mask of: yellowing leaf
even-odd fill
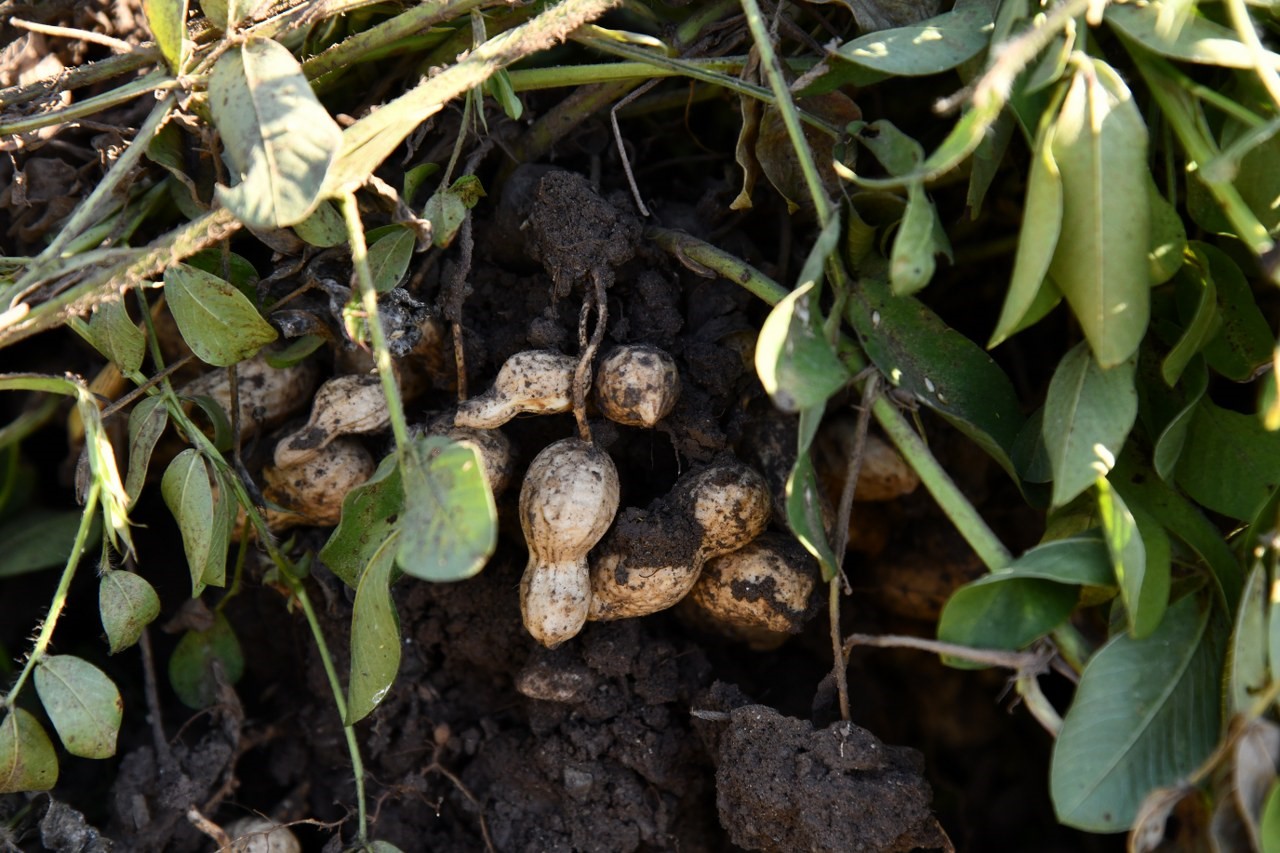
[[[0,722],[0,794],[51,789],[57,781],[58,775],[57,757],[49,738],[33,715],[19,707],[11,707],[5,717]]]
[[[287,48],[269,39],[250,37],[241,48],[229,50],[216,62],[209,81],[209,108],[241,183],[231,189],[219,188],[219,199],[247,226],[266,229],[291,226],[305,219],[321,200],[321,187],[342,143],[342,131],[313,93],[300,65]]]
[[[1078,319],[1101,368],[1119,365],[1133,355],[1146,331],[1149,315],[1149,274],[1147,254],[1150,237],[1150,199],[1148,194],[1147,131],[1140,113],[1123,81],[1103,61],[1089,60],[1080,63],[1052,128],[1051,152],[1062,179],[1063,213],[1061,232],[1049,272]]]

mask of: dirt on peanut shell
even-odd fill
[[[372,836],[407,851],[850,851],[1087,849],[1053,823],[1043,787],[1048,740],[1018,727],[998,709],[1001,678],[946,670],[920,655],[856,655],[850,675],[853,722],[840,722],[830,680],[830,640],[820,619],[777,650],[759,653],[690,625],[670,611],[639,619],[588,624],[580,636],[552,651],[536,646],[521,624],[517,590],[526,557],[514,511],[516,487],[498,499],[502,530],[497,554],[477,578],[452,585],[403,580],[392,588],[404,642],[398,678],[374,713],[355,727],[363,755]],[[448,260],[424,274],[403,304],[435,306],[462,327],[468,387],[483,390],[509,355],[533,347],[578,352],[581,306],[597,283],[607,288],[609,317],[603,347],[642,342],[668,351],[679,365],[683,390],[674,411],[651,431],[591,418],[593,436],[619,466],[624,507],[645,507],[667,494],[680,475],[729,452],[757,466],[766,402],[751,365],[751,344],[767,308],[732,282],[696,275],[647,242],[627,195],[598,192],[584,176],[543,165],[516,168],[491,210],[476,208],[474,258],[462,277]],[[126,722],[111,775],[70,758],[63,773],[74,781],[36,800],[40,817],[28,837],[55,851],[196,851],[210,848],[189,817],[193,803],[221,824],[255,810],[292,821],[305,849],[338,852],[351,842],[355,796],[344,735],[321,660],[304,624],[270,585],[250,584],[225,612],[246,654],[246,675],[237,685],[223,684],[212,710],[196,715],[176,703],[161,674],[151,726],[136,658],[111,671],[126,693]],[[339,673],[345,673],[354,592],[319,563],[307,581]],[[929,624],[906,622],[861,593],[871,576],[855,554],[847,565],[856,595],[845,600],[844,630],[929,633]],[[571,415],[520,418],[501,428],[515,446],[517,478],[541,447],[576,432]],[[876,516],[887,524],[916,525],[937,516],[928,499],[914,498]],[[708,236],[725,222],[701,221],[692,204],[673,198],[657,214]],[[182,553],[153,494],[139,512],[163,547]],[[182,585],[145,560],[139,568],[160,590],[169,613],[183,597]],[[972,494],[988,494],[999,473],[965,462],[960,483]],[[410,413],[424,422],[449,404],[449,389],[434,386]],[[692,553],[700,529],[693,523],[670,529],[672,553]],[[931,421],[939,457],[973,455]],[[154,632],[154,658],[162,668],[176,640]],[[329,532],[305,529],[294,545],[319,549]],[[728,182],[708,181],[706,195],[732,197]],[[377,456],[387,452],[385,436],[366,440]],[[18,810],[11,798],[0,800],[0,818]],[[731,230],[719,242],[750,242]]]

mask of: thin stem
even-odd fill
[[[85,117],[115,106],[152,91],[175,89],[180,84],[165,72],[157,71],[98,96],[92,97],[58,110],[8,122],[0,122],[0,136],[16,135]]]
[[[100,33],[74,28],[46,24],[10,17],[8,23],[17,28],[40,34],[82,41],[106,47],[118,53],[128,53],[137,49],[134,45],[122,40]]]
[[[344,721],[344,733],[352,766],[355,784],[358,815],[357,839],[362,845],[368,839],[366,797],[363,764],[354,727],[345,724],[347,717],[347,706],[343,693],[343,689],[322,631],[319,620],[302,583],[288,571],[281,571],[290,583],[292,593],[301,606],[321,659],[340,718]]]
[[[652,62],[628,61],[509,70],[508,74],[514,90],[518,92],[570,87],[611,82],[627,81],[642,82],[655,79],[690,76],[689,70],[698,70],[700,78],[706,75],[734,75],[740,72],[747,60],[741,56],[711,58],[684,58],[672,61],[679,64],[656,65]],[[801,58],[786,59],[787,67],[797,72],[812,70],[817,60]],[[716,77],[715,81],[718,86],[722,81]]]
[[[0,90],[0,108],[5,108],[39,99],[57,91],[66,91],[100,82],[134,71],[160,59],[160,52],[154,45],[148,44],[126,54],[115,55],[99,61],[86,63],[66,70],[56,75],[29,83]]]
[[[50,607],[23,668],[17,679],[0,705],[7,707],[12,706],[34,668],[46,654],[59,618],[65,605],[69,589],[86,546],[96,512],[101,491],[101,484],[94,478],[90,486],[85,502],[80,523],[70,554],[52,598]]]
[[[741,0],[746,19],[761,60],[761,64],[776,101],[775,105],[779,112],[798,162],[817,215],[820,226],[825,227],[832,218],[832,207],[814,160],[812,150],[802,129],[799,114],[790,93],[789,87],[756,0]]]
[[[848,722],[851,718],[851,713],[848,692],[847,674],[848,662],[847,654],[843,652],[841,642],[840,613],[841,574],[838,570],[828,582],[828,612],[833,650],[833,673],[835,678],[841,719]]]
[[[363,228],[354,194],[346,190],[339,198],[347,228],[349,243],[359,291],[368,326],[376,364],[386,400],[391,427],[399,453],[409,445],[409,436],[403,405],[377,303],[377,296],[369,266]]]
[[[1280,78],[1272,64],[1267,51],[1261,42],[1244,0],[1226,0],[1226,6],[1233,25],[1241,41],[1249,51],[1253,61],[1253,68],[1276,106],[1280,108]]]

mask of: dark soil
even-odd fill
[[[1103,850],[1112,846],[1057,827],[1047,797],[1048,738],[1008,703],[1001,674],[950,671],[920,652],[858,652],[849,671],[853,721],[840,722],[830,679],[831,645],[822,617],[776,651],[762,652],[698,630],[671,613],[611,623],[589,623],[581,635],[554,651],[537,647],[521,625],[517,589],[526,554],[513,513],[515,488],[499,500],[503,531],[497,555],[476,579],[448,586],[404,579],[393,588],[405,643],[399,677],[381,705],[357,727],[366,772],[373,836],[412,851],[763,851],[1056,850]],[[767,475],[778,507],[795,425],[772,413],[754,374],[750,349],[767,308],[732,282],[698,276],[646,241],[612,149],[594,143],[607,125],[597,121],[564,146],[564,160],[582,173],[537,163],[485,178],[492,198],[475,209],[473,258],[434,254],[390,300],[407,330],[427,312],[461,323],[468,389],[483,390],[510,354],[535,347],[578,353],[580,306],[597,278],[608,288],[606,345],[644,342],[670,351],[680,366],[684,390],[674,412],[651,431],[592,418],[593,434],[619,466],[623,507],[658,506],[681,472],[732,453]],[[302,618],[273,587],[251,582],[226,610],[246,654],[247,674],[203,713],[181,707],[163,677],[174,637],[151,629],[152,657],[132,650],[105,664],[126,697],[119,757],[106,763],[64,758],[62,780],[50,795],[0,797],[0,850],[188,852],[211,848],[187,815],[193,804],[220,825],[254,811],[293,821],[306,850],[339,851],[352,836],[355,801],[349,757],[324,671]],[[843,630],[929,635],[944,595],[980,567],[920,493],[889,507],[861,507],[871,545],[850,554]],[[737,189],[731,172],[642,174],[659,222],[694,232],[778,275],[798,266],[780,199],[764,200],[749,220],[727,213]],[[934,450],[1012,545],[1038,524],[999,472],[942,424],[925,419]],[[153,487],[138,510],[139,570],[160,590],[168,617],[185,596],[181,545]],[[351,270],[339,251],[312,260],[305,273],[321,283],[276,320],[282,328],[337,330]],[[340,673],[345,673],[353,592],[319,563],[307,581]],[[16,657],[52,587],[43,581],[0,587],[0,644]],[[102,661],[91,578],[81,577],[58,635],[59,648]],[[571,415],[520,418],[502,428],[517,450],[517,476],[543,446],[576,431]],[[424,423],[454,402],[453,341],[448,336],[411,414]],[[20,165],[60,197],[84,190],[76,174],[33,155]],[[16,241],[37,241],[49,225],[24,209],[4,223]],[[686,554],[700,530],[692,523],[670,527],[669,550]],[[248,235],[232,246],[267,269],[271,256]],[[294,539],[296,552],[319,548],[328,531],[303,530]],[[299,277],[263,286],[268,299],[296,289]],[[70,365],[51,361],[21,368],[60,372]],[[590,162],[605,176],[600,191],[586,176]],[[251,557],[246,573],[257,582],[266,570]],[[369,449],[385,454],[388,439],[375,435]],[[620,514],[621,524],[639,524],[634,508]]]

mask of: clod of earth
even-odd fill
[[[579,439],[573,438],[557,441],[540,452],[529,466],[520,493],[519,514],[530,557],[520,585],[521,610],[525,626],[540,643],[551,648],[578,634],[587,619],[591,589],[586,555],[607,531],[616,513],[620,497],[620,486],[616,467],[607,453]]]
[[[590,619],[603,621],[646,615],[673,606],[691,590],[706,560],[741,548],[763,532],[770,518],[770,495],[762,475],[734,458],[681,476],[669,494],[644,511],[628,509],[592,558]]]

